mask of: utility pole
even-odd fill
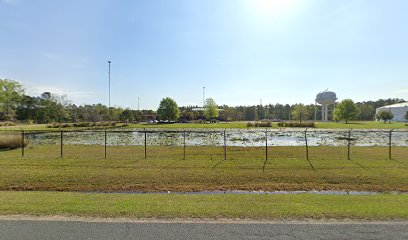
[[[138,98],[138,105],[137,110],[140,111],[140,105],[139,96]]]
[[[111,94],[110,85],[111,79],[110,75],[111,69],[110,71],[111,67],[111,62],[112,61],[108,60],[108,85],[109,103],[108,107],[109,105],[109,110],[111,106]]]

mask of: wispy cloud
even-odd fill
[[[97,98],[103,95],[101,92],[89,91],[74,89],[68,87],[64,87],[60,86],[61,87],[53,86],[39,85],[25,84],[26,88],[26,94],[33,96],[40,96],[42,93],[46,92],[50,92],[54,94],[61,95],[65,95],[67,96],[69,100],[71,100],[75,103],[79,104],[86,103],[95,103],[95,98]]]
[[[394,92],[395,93],[401,93],[406,94],[404,93],[408,94],[408,89],[401,89]]]
[[[45,52],[47,53],[43,53],[43,57],[44,57],[51,60],[60,60],[64,59],[64,56],[62,55],[49,52]]]
[[[17,0],[2,0],[0,1],[6,4],[13,4],[17,2]]]

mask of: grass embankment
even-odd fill
[[[20,149],[0,152],[0,190],[46,190],[69,191],[185,191],[220,190],[262,190],[266,191],[285,190],[349,190],[372,191],[408,191],[408,147],[393,147],[393,160],[387,160],[388,152],[386,147],[352,147],[351,160],[347,160],[347,149],[343,147],[313,147],[309,148],[310,162],[305,160],[305,147],[269,147],[268,152],[268,161],[265,162],[265,148],[254,148],[227,147],[227,160],[223,160],[223,147],[186,147],[186,160],[183,160],[183,147],[159,147],[147,146],[147,159],[144,159],[144,147],[107,147],[108,159],[104,159],[104,146],[64,145],[64,159],[59,159],[60,149],[58,145],[43,145],[26,148],[25,157],[20,157]]]
[[[316,126],[317,128],[338,129],[408,129],[408,126],[404,125],[407,123],[396,122],[388,123],[386,123],[375,121],[352,121],[347,124],[344,122],[316,122]]]
[[[202,128],[206,129],[211,128],[218,128],[222,129],[227,128],[227,129],[234,128],[242,129],[243,128],[247,128],[247,123],[245,122],[221,122],[219,123],[184,123],[162,124],[147,124],[143,123],[135,124],[130,124],[126,127],[129,128],[157,128],[178,129],[191,128],[193,129]]]
[[[89,130],[103,130],[108,129],[108,130],[120,128],[122,127],[122,124],[118,124],[114,126],[98,126],[78,127],[74,127],[72,123],[69,123],[70,126],[66,127],[59,128],[57,127],[48,127],[49,124],[32,124],[30,125],[26,124],[11,126],[0,127],[0,132],[3,131],[22,131],[20,130],[29,131],[68,131]]]
[[[353,121],[347,124],[344,122],[316,122],[315,124],[316,128],[331,129],[408,129],[408,126],[403,123],[398,122],[386,123],[374,121]],[[184,128],[230,128],[247,129],[258,128],[260,127],[247,127],[247,122],[223,122],[219,123],[204,123],[200,124],[196,123],[186,123],[164,124],[132,124],[128,125],[128,128]],[[272,128],[280,128],[277,122],[272,123]],[[266,127],[261,127],[262,128]]]
[[[335,218],[388,220],[389,219],[408,219],[408,195],[392,195],[388,194],[374,195],[313,195],[309,194],[289,195],[191,195],[169,194],[160,195],[156,194],[137,195],[127,194],[98,194],[76,193],[46,192],[0,192],[0,214],[58,215],[71,216],[116,217],[145,218],[207,218],[276,219]]]
[[[25,138],[23,142],[21,136],[14,134],[13,135],[9,134],[7,135],[0,135],[0,150],[10,149],[14,149],[19,148],[23,145],[26,146],[28,142]]]
[[[113,128],[153,128],[176,129],[186,129],[184,128],[199,129],[218,128],[223,129],[225,128],[230,129],[252,129],[255,127],[247,127],[247,122],[222,122],[218,123],[185,123],[163,124],[148,124],[144,123],[136,124],[130,124],[124,127],[123,124],[118,124]],[[346,125],[344,122],[316,122],[316,128],[341,129],[408,129],[405,123],[385,123],[373,121],[353,121]],[[28,131],[38,130],[57,131],[61,130],[58,128],[48,128],[46,124],[35,124],[29,125],[23,124],[21,125],[0,127],[0,130],[24,130]],[[93,129],[88,127],[68,127],[62,129],[63,131]],[[272,128],[279,128],[277,123],[272,123]]]

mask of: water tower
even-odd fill
[[[318,93],[316,97],[316,102],[322,105],[322,121],[328,121],[329,109],[329,105],[333,105],[334,106],[337,99],[336,94],[333,92],[326,90],[325,91]]]

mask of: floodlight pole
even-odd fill
[[[108,87],[109,103],[109,109],[110,111],[111,103],[111,94],[110,85],[111,79],[110,75],[111,69],[110,71],[111,67],[111,62],[112,61],[108,60]]]
[[[203,107],[204,109],[205,101],[205,87],[203,87]]]

